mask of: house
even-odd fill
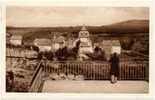
[[[62,48],[66,45],[65,38],[64,36],[58,36],[57,38],[55,34],[53,37],[52,43],[52,47],[54,51],[59,50],[57,49]]]
[[[71,49],[71,48],[75,47],[74,41],[76,40],[73,38],[69,38],[66,42],[67,47]]]
[[[121,45],[119,40],[113,40],[112,43],[112,48],[111,53],[113,54],[114,53],[121,54]]]
[[[20,35],[12,35],[10,39],[10,44],[15,45],[22,45],[22,41],[23,37]]]
[[[52,47],[51,48],[52,43],[51,45],[51,40],[49,39],[42,38],[39,38],[35,39],[33,43],[35,43],[33,44],[39,48],[39,52],[42,52],[51,51]]]
[[[120,41],[118,40],[103,40],[101,44],[100,45],[101,49],[102,48],[103,51],[104,49],[105,55],[108,61],[110,58],[111,54],[115,53],[120,54],[121,52],[121,48]]]

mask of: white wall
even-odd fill
[[[39,50],[40,52],[51,51],[51,46],[39,46]]]
[[[10,40],[10,43],[14,45],[22,45],[22,41],[20,40]]]
[[[82,47],[79,49],[79,53],[93,53],[93,48],[91,47]]]
[[[61,46],[57,43],[54,43],[53,46],[54,50],[58,50],[60,47]]]
[[[119,46],[112,46],[111,54],[112,52],[112,54],[116,52],[118,54],[122,53],[121,52],[121,47]]]

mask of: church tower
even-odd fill
[[[89,38],[89,33],[84,25],[81,29],[81,31],[79,33],[79,38]]]
[[[83,55],[83,56],[87,53],[93,53],[92,41],[91,41],[89,32],[88,31],[84,25],[81,29],[80,33],[79,31],[79,36],[78,37],[80,41],[79,55]]]

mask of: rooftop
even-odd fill
[[[43,39],[45,38],[39,39],[38,38],[33,41],[36,43],[38,44],[36,45],[43,46],[51,46],[51,40],[49,39]]]
[[[59,36],[55,39],[55,43],[56,42],[60,43],[65,41],[65,37],[63,36]]]
[[[84,25],[81,29],[81,31],[87,31],[86,27]]]
[[[11,38],[11,40],[22,40],[22,36],[20,35],[12,35]]]
[[[111,45],[116,46],[120,46],[120,41],[118,40],[103,40],[102,43],[102,45]]]

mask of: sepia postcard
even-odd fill
[[[59,92],[70,93],[74,92],[81,93],[148,93],[149,85],[149,13],[149,7],[27,7],[7,6],[6,11],[6,92],[46,92],[55,93]]]
[[[150,55],[150,6],[75,6],[37,6],[32,6],[6,5],[3,9],[5,20],[5,60],[5,67],[4,71],[5,75],[3,80],[4,84],[5,93],[14,93],[18,94],[22,93],[26,94],[31,93],[40,94],[49,93],[51,94],[60,93],[71,94],[69,93],[80,94],[122,94],[120,95],[131,94],[135,95],[138,94],[150,95],[150,89]]]

